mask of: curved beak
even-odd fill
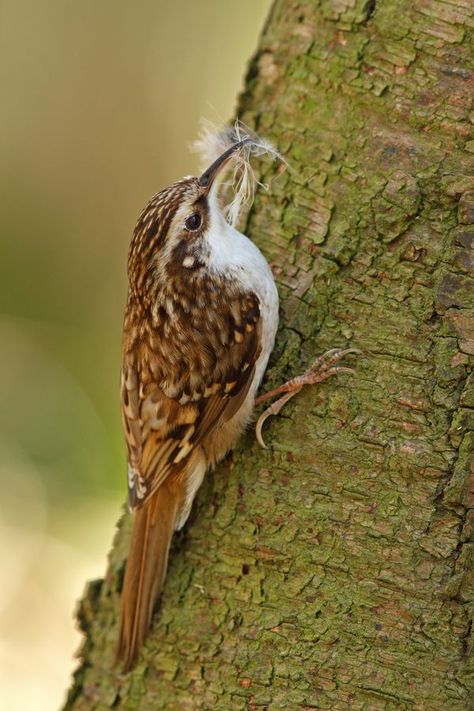
[[[235,152],[247,143],[251,142],[250,139],[245,139],[236,143],[229,148],[211,164],[211,166],[199,177],[198,181],[200,186],[207,189],[206,193],[209,191],[215,179],[223,169]]]

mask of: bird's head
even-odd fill
[[[129,278],[131,290],[139,295],[154,284],[157,278],[165,281],[172,271],[181,270],[189,274],[205,266],[206,250],[206,235],[220,229],[223,233],[228,226],[218,204],[218,189],[219,179],[233,158],[249,142],[245,139],[235,143],[225,151],[198,177],[187,177],[172,184],[155,195],[144,208],[137,222],[129,253]]]

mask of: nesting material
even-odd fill
[[[246,126],[237,120],[232,126],[219,128],[207,120],[202,120],[199,138],[192,144],[191,149],[200,155],[203,169],[204,169],[237,142],[245,141],[244,145],[234,153],[229,164],[231,178],[228,183],[232,197],[229,203],[223,207],[226,219],[232,226],[236,225],[243,208],[252,204],[257,184],[267,191],[268,186],[259,180],[250,162],[252,156],[270,155],[271,159],[276,159],[287,165],[280,153],[266,140],[259,137]]]

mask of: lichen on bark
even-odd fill
[[[121,520],[104,580],[89,584],[78,615],[85,637],[81,663],[65,709],[362,709],[465,710],[472,692],[473,410],[474,301],[473,258],[474,235],[473,120],[473,9],[470,0],[319,0],[276,0],[250,67],[238,112],[243,121],[275,142],[292,167],[274,181],[276,169],[262,164],[262,178],[272,189],[260,193],[248,217],[246,231],[266,253],[277,276],[281,300],[281,326],[267,378],[267,387],[303,370],[316,355],[333,346],[358,346],[365,353],[353,363],[357,372],[301,393],[265,431],[270,450],[260,450],[249,432],[231,457],[206,478],[189,524],[174,542],[167,582],[153,629],[136,670],[125,676],[112,666],[120,587],[131,522],[128,514]]]

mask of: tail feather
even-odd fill
[[[116,663],[123,662],[123,671],[128,671],[134,666],[140,649],[147,635],[151,623],[154,607],[162,587],[166,574],[169,550],[174,528],[178,502],[176,494],[164,483],[136,513],[125,574],[122,595],[120,629],[116,652]]]

